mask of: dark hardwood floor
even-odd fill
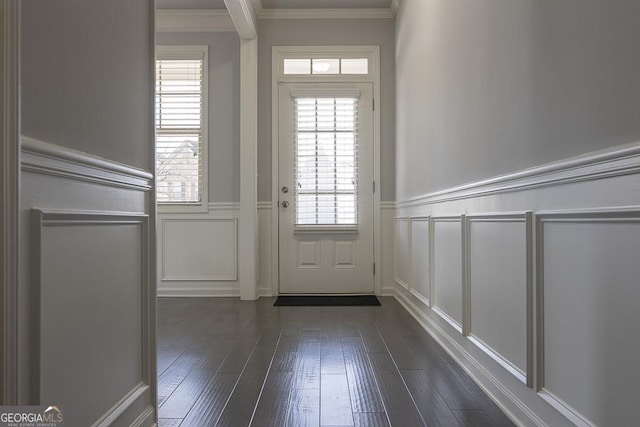
[[[224,426],[372,426],[510,426],[514,425],[467,375],[393,298],[381,298],[381,307],[273,307],[274,298],[265,298],[250,302],[232,298],[161,298],[158,302],[158,322],[159,426]]]

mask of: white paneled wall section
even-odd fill
[[[239,296],[238,271],[241,255],[238,250],[239,203],[209,203],[207,213],[163,213],[158,220],[158,274],[159,280],[158,295],[162,297],[190,297]],[[259,233],[259,273],[258,296],[276,295],[278,290],[272,287],[272,282],[271,253],[271,202],[259,202],[258,207]]]
[[[394,294],[514,420],[523,425],[564,425],[601,426],[634,424],[637,387],[640,377],[636,361],[640,343],[635,337],[640,324],[636,306],[640,298],[638,255],[640,251],[640,210],[637,190],[640,183],[640,144],[632,144],[585,155],[396,203],[395,223],[385,225],[394,231],[394,282],[382,284],[386,294]]]
[[[20,359],[25,370],[23,388],[28,393],[27,400],[34,403],[55,402],[65,410],[65,422],[74,425],[150,425],[154,424],[155,385],[154,348],[155,296],[153,247],[150,243],[149,231],[153,223],[151,188],[152,175],[142,170],[50,143],[22,137],[21,272],[21,326],[27,339],[20,348]]]

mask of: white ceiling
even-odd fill
[[[357,9],[382,8],[389,8],[393,0],[261,0],[263,9]],[[226,9],[224,0],[156,0],[156,5],[158,9]]]

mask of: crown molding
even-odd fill
[[[371,8],[369,9],[262,9],[258,14],[258,19],[268,19],[272,20],[281,19],[393,19],[396,13],[390,8],[381,8],[375,9]]]
[[[235,32],[236,30],[233,22],[229,14],[226,10],[217,10],[176,9],[172,10],[156,10],[156,31],[161,32]]]

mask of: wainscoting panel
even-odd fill
[[[496,214],[467,216],[468,222],[468,259],[470,334],[470,339],[523,382],[527,380],[531,360],[530,349],[531,332],[528,316],[530,312],[529,303],[531,263],[530,238],[530,214]]]
[[[433,266],[432,294],[434,311],[440,315],[462,333],[463,317],[463,302],[462,239],[462,222],[461,217],[432,217],[433,225],[433,249],[431,266]]]
[[[170,219],[161,219],[162,235],[162,270],[161,281],[232,281],[237,279],[237,219]]]
[[[32,359],[34,376],[33,392],[40,402],[54,402],[62,408],[74,408],[64,412],[65,422],[74,425],[89,425],[109,419],[115,421],[134,406],[139,406],[139,411],[145,411],[145,403],[151,400],[150,379],[151,371],[147,360],[151,350],[146,331],[150,328],[147,303],[149,260],[146,247],[148,228],[147,216],[114,213],[50,212],[33,210],[33,258],[34,281],[33,311],[39,314],[37,323],[32,324],[32,348],[39,350]],[[99,384],[99,398],[89,392]],[[141,412],[133,413],[133,421]]]
[[[237,203],[209,203],[205,212],[181,213],[160,211],[158,215],[158,274],[159,278],[158,297],[222,297],[239,296],[238,273],[238,243],[239,207]]]
[[[133,167],[46,142],[23,137],[21,169],[20,280],[19,325],[21,338],[19,351],[20,398],[24,403],[61,406],[67,425],[132,425],[149,426],[153,424],[156,388],[155,362],[155,248],[150,233],[155,227],[151,174]]]
[[[410,245],[410,233],[409,229],[410,223],[409,218],[395,218],[394,249],[395,247],[394,268],[395,282],[397,283],[406,289],[409,289],[410,259],[409,255]]]
[[[417,298],[421,300],[424,304],[429,305],[430,295],[430,221],[428,217],[415,217],[411,219],[411,287],[410,292]]]
[[[391,278],[393,293],[403,305],[519,426],[617,426],[636,425],[640,372],[637,359],[640,352],[638,304],[640,300],[640,202],[640,142],[583,155],[397,202],[395,212],[396,218],[413,218],[408,239],[402,235],[404,224],[396,221],[395,266],[399,277],[405,264],[409,262],[408,289]],[[420,243],[427,232],[415,218],[431,218],[430,236],[431,306],[416,296],[426,267],[417,260],[423,257]]]
[[[640,252],[640,211],[620,211],[568,213],[542,213],[538,215],[539,248],[538,307],[539,336],[538,347],[539,385],[541,395],[576,424],[608,426],[637,424],[638,386],[640,382],[640,371],[637,367],[640,342],[637,337],[640,321],[638,315],[640,264],[637,259]]]

